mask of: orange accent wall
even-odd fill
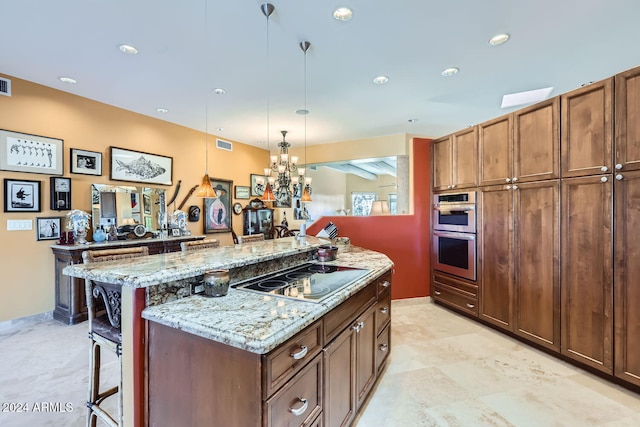
[[[430,151],[431,139],[413,138],[413,167],[414,211],[413,215],[359,217],[351,216],[333,216],[321,218],[308,228],[308,234],[315,235],[330,221],[338,227],[340,236],[349,237],[352,244],[386,254],[394,263],[394,273],[392,292],[392,299],[398,299],[429,296],[430,292],[429,284],[431,252],[429,232],[430,228],[430,194],[431,184]]]

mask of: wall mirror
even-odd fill
[[[165,197],[165,190],[160,188],[129,186],[119,186],[107,184],[92,184],[91,198],[92,216],[92,225],[94,230],[102,226],[106,231],[112,224],[117,227],[132,226],[139,224],[144,225],[147,231],[160,230],[166,216]]]
[[[308,204],[308,209],[314,218],[326,215],[351,215],[356,216],[409,214],[410,206],[409,171],[409,155],[394,156],[310,164],[308,166],[308,175],[312,177],[313,203]]]

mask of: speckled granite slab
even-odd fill
[[[75,264],[64,268],[63,273],[70,276],[117,284],[130,287],[141,288],[189,278],[204,274],[205,271],[213,269],[231,269],[310,252],[322,244],[326,244],[325,240],[309,236],[304,238],[292,237],[249,243],[242,245],[226,246],[189,252],[185,254],[177,252],[119,261],[89,264]]]
[[[196,295],[167,303],[146,308],[142,314],[143,318],[206,338],[255,353],[262,354],[267,353],[353,295],[373,280],[392,268],[392,262],[383,254],[352,246],[341,246],[337,260],[330,263],[340,265],[370,269],[368,274],[319,303],[272,296],[231,288],[227,296],[218,298],[210,298],[200,295]]]

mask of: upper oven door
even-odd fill
[[[475,204],[451,203],[435,203],[433,210],[433,226],[434,230],[450,231],[472,233],[476,233],[476,208]]]

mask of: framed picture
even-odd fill
[[[235,189],[235,195],[234,195],[236,199],[249,199],[250,197],[250,187],[246,186],[237,186],[236,184]]]
[[[61,217],[40,217],[36,219],[36,236],[38,241],[43,240],[56,240],[60,239],[61,227]]]
[[[172,157],[158,155],[114,147],[110,147],[110,159],[111,163],[110,172],[110,179],[121,181],[140,182],[164,185],[172,185],[172,165],[173,161]]]
[[[57,175],[63,175],[63,140],[5,130],[0,130],[0,170]]]
[[[250,196],[253,197],[259,197],[263,196],[266,184],[265,177],[261,175],[257,174],[250,174],[250,181],[251,185]]]
[[[143,194],[143,204],[144,214],[151,214],[151,199],[150,195],[146,194]]]
[[[41,212],[41,206],[40,201],[41,199],[40,191],[41,185],[41,181],[4,179],[4,212]]]
[[[102,153],[77,149],[71,148],[70,151],[70,172],[76,174],[94,175],[101,176],[102,174]]]
[[[211,183],[217,197],[204,199],[204,233],[230,232],[232,227],[231,192],[233,186],[233,182],[229,180],[225,180],[214,178],[210,178]]]
[[[131,202],[131,213],[140,213],[140,194],[137,192],[132,192],[131,194],[130,192]]]
[[[66,177],[54,177],[50,177],[50,210],[71,210],[71,179]]]

